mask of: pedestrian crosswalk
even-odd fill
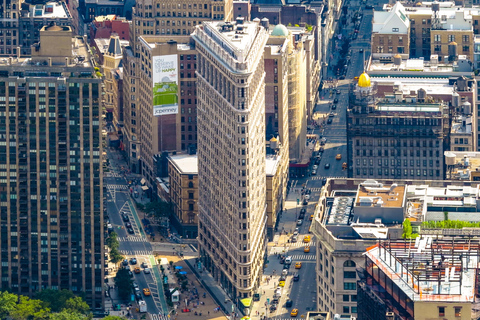
[[[152,251],[142,250],[120,250],[124,255],[133,256],[147,255],[151,255],[152,253]]]
[[[108,184],[106,185],[105,185],[107,189],[121,189],[125,190],[129,188],[128,187],[127,185],[116,185]]]
[[[323,178],[330,179],[345,179],[346,177],[337,176],[333,177],[326,177],[318,176],[314,176],[309,178],[311,180],[322,180]]]
[[[146,239],[142,237],[134,236],[127,236],[125,237],[118,237],[119,242],[146,242]]]
[[[291,256],[293,261],[308,260],[315,260],[315,254],[309,254],[311,255],[304,254],[306,255],[293,255]]]
[[[303,243],[303,241],[299,241],[295,243],[290,243],[291,248],[292,247],[296,247],[311,246],[311,247],[315,246],[315,242]]]
[[[322,188],[310,188],[308,189],[312,191],[310,192],[320,192]]]
[[[111,172],[104,172],[104,176],[107,177],[114,177],[121,178],[122,176],[122,175],[116,172],[115,172],[109,171]]]
[[[153,320],[167,320],[169,319],[167,315],[163,314],[159,313],[161,314],[150,314],[152,319]]]

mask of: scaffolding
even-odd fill
[[[374,275],[374,270],[381,271],[389,279],[388,283],[397,286],[413,301],[456,301],[473,302],[474,298],[480,252],[480,238],[463,234],[453,236],[447,235],[424,235],[413,240],[388,240],[380,242],[366,253],[366,271],[380,283],[388,281]]]

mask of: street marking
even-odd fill
[[[125,237],[118,237],[118,240],[121,242],[147,242],[144,238],[136,236],[127,236]]]
[[[304,254],[306,255],[293,255],[291,256],[293,261],[302,260],[315,260],[315,255],[308,255]]]
[[[143,250],[121,250],[121,252],[125,255],[133,256],[144,255],[151,255],[152,253],[151,251]]]
[[[126,185],[120,185],[110,184],[106,184],[107,189],[128,189],[128,186]]]

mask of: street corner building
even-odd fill
[[[232,298],[249,298],[255,290],[259,287],[266,246],[266,185],[265,116],[265,88],[264,49],[268,39],[268,32],[257,22],[248,22],[238,17],[235,22],[205,22],[197,27],[193,35],[198,53],[197,64],[198,130],[199,229],[200,256],[205,266]]]
[[[101,111],[99,104],[101,79],[95,71],[85,38],[73,36],[71,27],[59,26],[53,23],[40,29],[40,41],[32,46],[32,55],[11,57],[0,62],[0,147],[0,231],[1,247],[0,290],[11,289],[14,294],[31,295],[43,289],[69,289],[78,295],[83,294],[93,311],[103,307],[104,251],[103,202],[103,170],[101,165],[102,145],[100,125]]]

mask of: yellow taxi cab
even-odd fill
[[[295,269],[300,269],[302,267],[302,263],[300,262],[296,262],[295,267]]]
[[[148,288],[144,288],[143,290],[143,294],[146,296],[150,296],[151,294],[150,290]]]
[[[311,214],[309,220],[312,221],[314,217],[313,213],[312,216]]]
[[[294,308],[296,309],[292,309],[291,314],[292,317],[296,317],[298,314],[298,309]]]
[[[279,281],[279,282],[278,286],[283,287],[285,286],[285,281]]]
[[[311,241],[311,237],[308,235],[306,236],[304,236],[303,241],[305,243],[309,243]]]
[[[137,274],[139,274],[141,271],[139,267],[135,267],[134,272]]]
[[[307,253],[311,252],[310,251],[310,246],[305,246],[304,248],[304,252]]]
[[[341,160],[342,156],[341,154],[337,154],[335,159],[337,160]]]

